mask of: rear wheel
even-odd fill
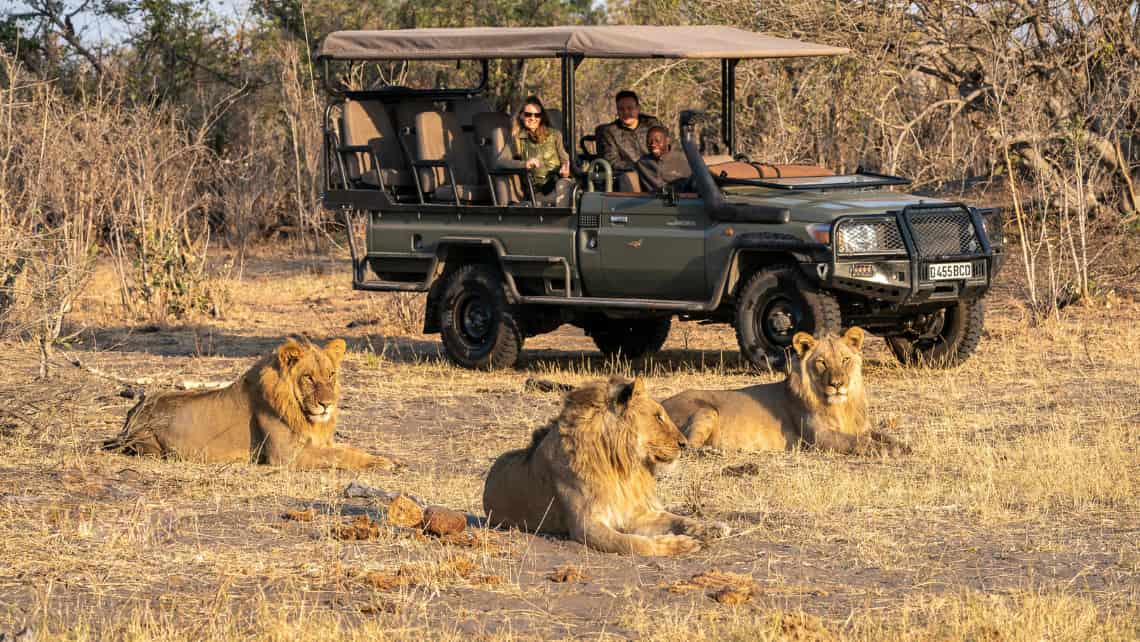
[[[808,332],[817,337],[829,334],[838,334],[841,329],[841,316],[838,304],[833,296],[814,287],[795,265],[782,265],[759,270],[741,287],[737,299],[735,326],[741,355],[757,367],[781,368],[786,360],[786,353],[796,332]]]
[[[595,344],[602,353],[607,356],[618,354],[630,359],[636,359],[659,351],[667,339],[671,324],[671,317],[649,319],[604,319],[595,323],[588,331]]]
[[[935,368],[951,368],[960,365],[973,353],[979,343],[984,325],[984,304],[982,300],[970,302],[961,302],[926,317],[921,332],[908,336],[888,337],[887,342],[892,352],[901,363],[908,366],[924,365]]]
[[[445,352],[451,361],[465,368],[478,369],[509,368],[516,363],[523,345],[523,335],[508,303],[501,273],[497,268],[482,263],[462,266],[448,277],[439,305],[440,333]]]

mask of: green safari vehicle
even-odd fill
[[[977,346],[984,323],[983,299],[1003,259],[999,211],[884,189],[909,183],[906,179],[864,171],[839,176],[822,167],[767,164],[735,149],[735,70],[741,60],[842,55],[845,49],[773,37],[729,27],[582,26],[537,28],[473,28],[335,32],[325,39],[318,55],[331,98],[324,116],[324,207],[367,218],[363,247],[350,231],[354,289],[427,292],[424,333],[440,333],[444,350],[455,363],[468,368],[511,367],[519,358],[525,339],[570,324],[581,327],[603,353],[637,358],[661,349],[674,316],[733,324],[742,356],[758,366],[779,366],[795,332],[836,333],[853,324],[884,337],[901,363],[949,367],[963,362]],[[699,112],[684,112],[679,119],[680,142],[692,174],[687,183],[651,193],[614,191],[612,170],[590,145],[593,136],[577,137],[574,108],[576,68],[585,57],[710,59],[720,61],[722,88],[720,127],[710,128],[716,145],[729,153],[711,154],[709,119]],[[548,109],[568,148],[576,185],[567,197],[546,207],[536,200],[524,170],[496,168],[494,160],[510,136],[511,116],[492,109],[485,95],[490,59],[553,58],[561,61],[561,111]],[[413,60],[479,61],[482,81],[470,88],[411,88],[394,85],[359,91],[332,87],[330,65]]]

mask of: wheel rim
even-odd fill
[[[467,343],[477,346],[486,344],[491,336],[494,323],[494,311],[490,301],[480,295],[471,295],[463,299],[459,305],[459,325],[460,335]]]
[[[803,311],[793,300],[783,296],[778,296],[769,300],[763,307],[760,314],[755,317],[757,335],[763,337],[768,344],[782,348],[790,346],[794,335],[803,320]]]

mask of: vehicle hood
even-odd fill
[[[881,190],[860,190],[792,191],[764,188],[731,186],[723,188],[726,203],[745,203],[790,209],[792,221],[801,222],[830,222],[841,216],[864,214],[879,214],[900,209],[913,204],[945,204],[947,200]]]

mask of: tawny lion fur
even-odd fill
[[[344,340],[333,340],[321,348],[305,340],[288,339],[270,354],[262,358],[237,381],[219,390],[166,392],[139,402],[129,411],[121,435],[103,444],[106,449],[130,454],[158,456],[208,462],[244,461],[305,469],[337,467],[341,468],[392,467],[391,461],[348,446],[332,443],[338,419],[339,382],[337,369],[347,349]]]
[[[864,337],[862,328],[852,327],[841,337],[829,336],[818,340],[806,332],[797,333],[793,338],[787,378],[781,382],[753,386],[733,391],[689,390],[665,400],[662,405],[688,438],[692,448],[705,446],[755,451],[786,450],[802,447],[845,453],[868,453],[882,451],[906,451],[908,447],[871,428],[863,383],[861,350]]]
[[[659,404],[650,398],[640,377],[632,382],[615,379],[583,386],[568,393],[561,414],[551,424],[534,432],[530,447],[501,454],[488,473],[482,501],[490,524],[510,526],[527,531],[567,536],[601,551],[647,555],[675,555],[700,549],[702,542],[728,534],[728,526],[717,523],[705,524],[665,511],[656,494],[655,467],[676,460],[687,441]]]

